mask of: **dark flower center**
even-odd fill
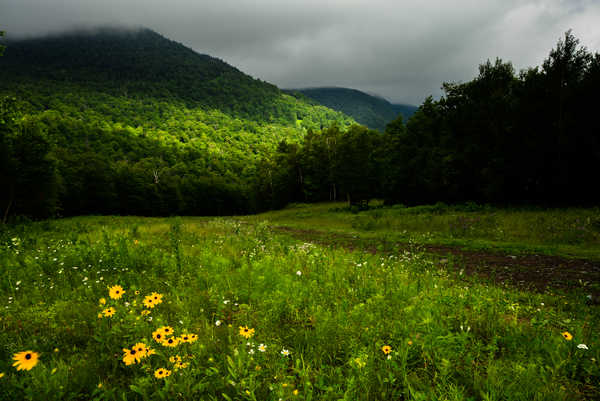
[[[158,299],[157,295],[156,297],[155,295],[154,299]]]
[[[162,335],[158,334],[155,336],[159,339],[162,337],[160,336]]]
[[[138,351],[142,352],[143,350],[144,349],[140,347],[139,349],[138,347]]]
[[[162,369],[161,371],[160,369],[158,373],[160,374],[158,375],[160,375],[164,374],[163,373]]]
[[[136,352],[133,348],[130,352],[131,355],[135,355]]]
[[[169,339],[168,342],[171,343],[174,341],[171,339]]]
[[[30,355],[29,353],[25,355],[25,359],[27,359],[27,360],[31,359],[32,355],[31,357],[31,353]]]
[[[185,335],[184,340],[186,340],[187,342],[188,338],[187,335],[186,337]]]
[[[116,294],[119,294],[119,290],[118,291],[117,289]]]

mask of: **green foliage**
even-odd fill
[[[289,93],[297,97],[305,97],[310,99],[329,108],[340,111],[354,118],[357,122],[375,130],[384,131],[387,124],[396,118],[400,115],[406,120],[410,118],[417,108],[416,106],[397,104],[392,104],[382,98],[370,95],[357,90],[344,88],[309,88],[305,89],[300,89],[288,90]]]
[[[4,346],[0,352],[0,399],[151,399],[264,400],[293,399],[331,400],[450,399],[571,400],[599,398],[600,318],[597,305],[587,305],[585,293],[530,293],[487,285],[441,268],[416,249],[401,254],[385,255],[331,249],[274,235],[265,224],[244,224],[232,219],[185,218],[178,220],[124,217],[85,217],[14,226],[0,236],[0,263],[6,268],[0,280],[0,338]],[[198,341],[169,348],[156,343],[151,334],[161,326],[172,326],[177,337],[187,331],[198,336]],[[157,353],[127,367],[122,361],[123,349],[141,341],[155,349]],[[29,371],[18,371],[11,366],[13,354],[27,349],[40,353],[40,362]],[[142,316],[144,297],[154,291],[163,294],[163,301]],[[119,299],[109,299],[107,286],[122,285],[126,293]],[[176,372],[169,357],[179,355],[190,365]],[[160,368],[173,370],[169,377],[157,380],[153,373]],[[98,318],[99,311],[114,306],[115,316]],[[249,340],[240,335],[240,325],[255,330]],[[382,350],[384,344],[392,347],[388,358]],[[562,332],[573,334],[571,342],[563,339]],[[176,251],[184,262],[178,270]],[[100,298],[106,298],[106,305],[99,305]]]

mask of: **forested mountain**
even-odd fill
[[[379,130],[383,133],[386,125],[401,115],[402,115],[405,122],[417,110],[416,106],[401,104],[393,104],[382,98],[365,93],[355,89],[332,87],[322,87],[318,88],[290,89],[287,92],[301,98],[298,94],[299,93],[327,107],[344,113],[352,117],[358,122],[370,128]]]
[[[273,85],[254,79],[220,60],[199,54],[148,29],[106,29],[82,31],[41,38],[3,42],[7,48],[0,60],[0,161],[2,193],[0,199],[3,220],[14,214],[40,217],[61,214],[111,213],[152,215],[241,213],[261,208],[252,197],[256,166],[282,140],[297,142],[309,131],[336,124],[344,129],[354,122],[351,118],[322,106],[314,105],[286,94]]]

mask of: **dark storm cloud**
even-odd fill
[[[600,0],[489,0],[421,1],[375,0],[222,0],[211,2],[192,0],[93,0],[0,0],[0,27],[13,36],[36,35],[78,27],[89,27],[106,24],[149,27],[200,52],[219,57],[252,75],[284,87],[329,86],[345,86],[379,94],[398,102],[420,103],[428,94],[439,95],[441,83],[445,81],[463,81],[473,78],[481,61],[498,57],[512,61],[517,69],[540,64],[565,31],[571,28],[584,45],[596,52],[600,47]]]

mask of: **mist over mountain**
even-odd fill
[[[382,97],[366,93],[355,89],[334,87],[321,87],[317,88],[290,89],[286,90],[289,94],[300,93],[318,103],[330,108],[344,113],[352,117],[358,122],[370,128],[379,130],[383,132],[387,124],[401,115],[402,115],[405,122],[417,110],[417,106],[402,104],[393,104]]]

